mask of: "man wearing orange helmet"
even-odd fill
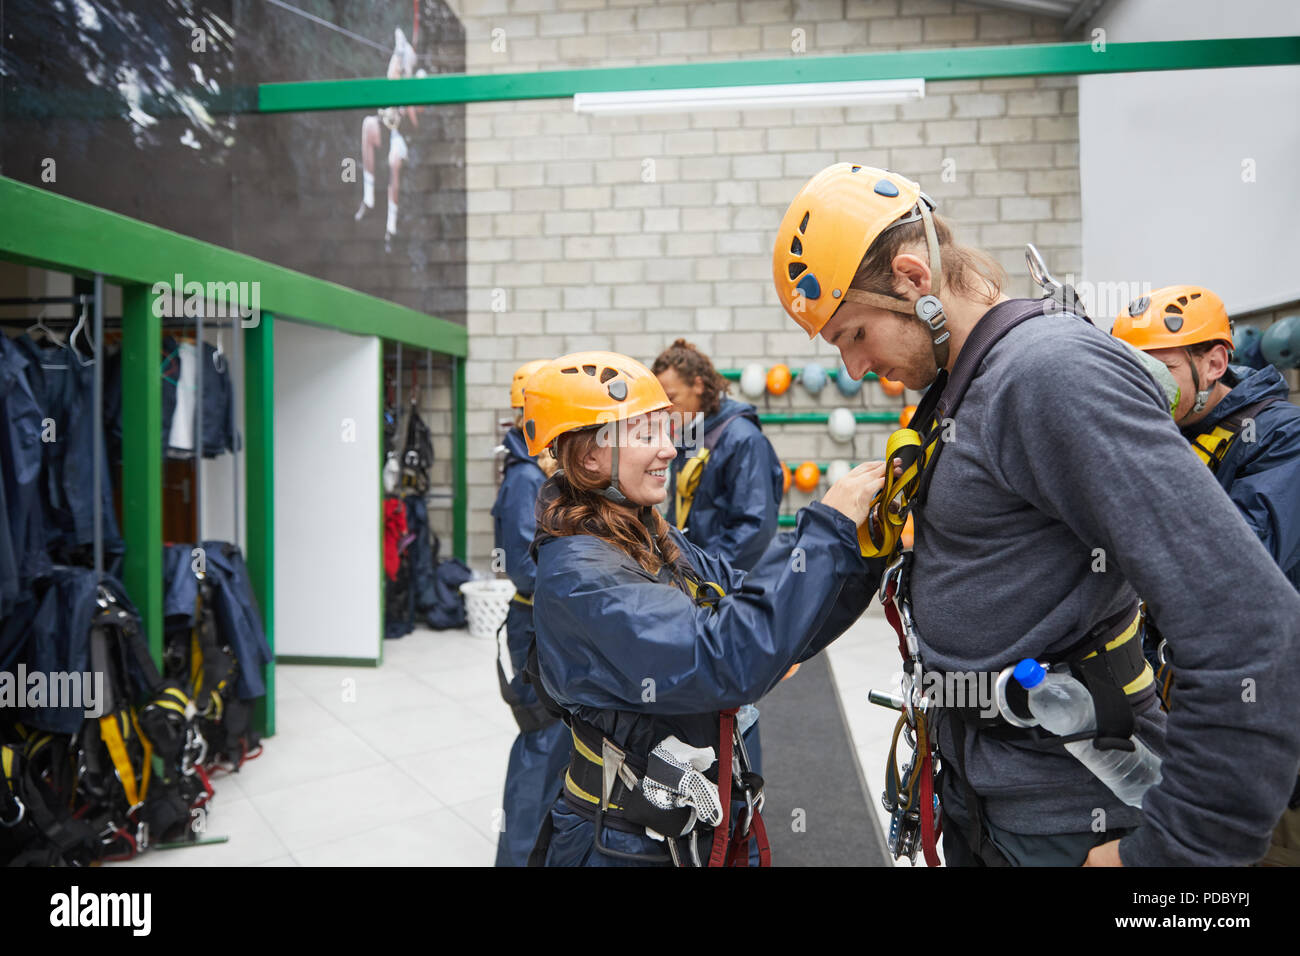
[[[543,707],[534,688],[525,680],[525,668],[534,633],[532,605],[536,565],[529,551],[536,530],[535,507],[538,491],[556,466],[550,455],[531,456],[520,428],[524,402],[524,386],[530,375],[547,363],[541,359],[522,365],[513,376],[510,395],[516,421],[503,440],[505,454],[501,484],[492,510],[495,545],[504,562],[504,569],[516,587],[504,625],[510,675],[501,661],[502,651],[499,631],[497,670],[502,697],[510,707],[520,730],[510,751],[503,797],[503,823],[498,842],[496,866],[526,866],[539,829],[561,784],[568,761],[569,742],[566,728]]]
[[[872,565],[859,554],[857,529],[882,481],[883,463],[862,464],[799,514],[797,530],[780,536],[747,573],[689,543],[654,507],[667,498],[667,475],[677,452],[669,428],[669,401],[658,379],[640,362],[611,352],[583,352],[561,357],[530,377],[525,393],[524,432],[533,454],[552,446],[560,466],[538,496],[535,588],[536,656],[529,671],[572,730],[573,752],[566,779],[539,838],[533,861],[550,865],[746,865],[752,838],[765,865],[769,858],[762,818],[762,779],[750,769],[735,717],[738,708],[768,692],[797,661],[811,657],[844,631],[869,602]]]
[[[958,245],[917,183],[885,170],[844,162],[822,171],[800,190],[781,223],[772,258],[777,295],[796,324],[836,346],[853,377],[873,371],[927,393],[911,424],[890,441],[909,458],[904,480],[881,495],[915,511],[915,547],[884,579],[913,653],[915,676],[956,672],[1006,689],[995,718],[947,700],[933,716],[942,775],[943,845],[949,864],[998,865],[1237,864],[1259,859],[1290,793],[1300,756],[1300,599],[1210,475],[1191,455],[1169,416],[1169,401],[1137,355],[1077,314],[1064,286],[1044,300],[1010,299],[1001,292],[1001,272],[986,255]],[[1140,809],[1125,804],[1052,736],[1036,727],[1005,677],[1025,657],[1067,669],[1084,683],[1094,703],[1097,745],[1122,749],[1135,734],[1164,760],[1162,781],[1146,792]],[[1178,749],[1166,752],[1166,717],[1156,702],[1153,674],[1140,652],[1137,593],[1147,600],[1194,677],[1167,724]],[[864,553],[894,554],[893,531],[863,543]],[[916,707],[915,679],[904,695]]]
[[[1300,408],[1288,401],[1289,385],[1271,364],[1259,370],[1228,364],[1234,348],[1233,326],[1222,301],[1212,291],[1194,285],[1163,288],[1133,302],[1114,322],[1112,334],[1164,363],[1181,389],[1181,398],[1173,416],[1195,453],[1208,467],[1296,589],[1300,590],[1300,425]],[[1267,865],[1300,866],[1300,777],[1273,836],[1270,849],[1261,862]],[[1161,645],[1153,628],[1148,641],[1148,656],[1170,665],[1176,682],[1176,665],[1170,648]]]
[[[1197,286],[1173,286],[1136,300],[1114,322],[1112,334],[1164,363],[1180,387],[1182,396],[1173,416],[1199,458],[1205,462],[1294,586],[1300,591],[1300,415],[1300,409],[1289,402],[1289,386],[1278,370],[1269,364],[1259,370],[1228,364],[1234,350],[1233,327],[1222,301],[1213,292]]]

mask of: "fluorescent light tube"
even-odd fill
[[[852,81],[700,88],[583,93],[574,94],[574,112],[604,115],[794,107],[818,108],[862,104],[894,104],[924,98],[925,82],[923,78],[898,80]]]

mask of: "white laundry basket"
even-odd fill
[[[493,639],[502,623],[506,620],[510,601],[516,592],[516,588],[510,580],[495,579],[471,580],[461,585],[459,589],[465,600],[469,634],[473,637]]]

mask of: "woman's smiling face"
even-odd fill
[[[604,433],[619,443],[619,463],[618,488],[632,503],[642,506],[659,504],[667,499],[668,468],[677,454],[669,428],[670,416],[666,410],[631,417],[612,426]],[[610,443],[602,442],[583,462],[583,466],[604,476],[609,476],[612,457]]]

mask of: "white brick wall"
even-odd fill
[[[496,493],[491,453],[512,370],[526,360],[580,348],[613,348],[648,362],[675,337],[685,336],[710,353],[718,367],[816,361],[834,368],[837,354],[820,340],[810,342],[784,318],[770,283],[771,244],[785,206],[804,181],[826,164],[847,159],[886,166],[920,181],[967,243],[984,246],[1010,269],[1012,294],[1026,294],[1022,244],[1036,241],[1057,274],[1080,271],[1077,92],[1070,76],[929,83],[925,100],[900,106],[734,112],[606,118],[574,114],[568,99],[467,105],[469,357],[470,558],[485,567],[492,544],[489,512]],[[451,0],[465,24],[467,71],[504,72],[794,56],[791,40],[801,34],[809,56],[894,49],[1060,41],[1060,23],[950,0],[659,0]],[[834,444],[821,425],[768,427],[779,454],[792,461],[880,456],[890,425],[861,427],[852,447]],[[763,411],[827,410],[839,404],[885,410],[903,405],[869,384],[857,399],[844,400],[832,384],[816,399],[796,384],[786,396],[759,401]],[[506,288],[510,312],[491,313],[492,289]],[[505,52],[492,51],[493,30],[504,30]],[[806,499],[792,490],[791,511]]]

